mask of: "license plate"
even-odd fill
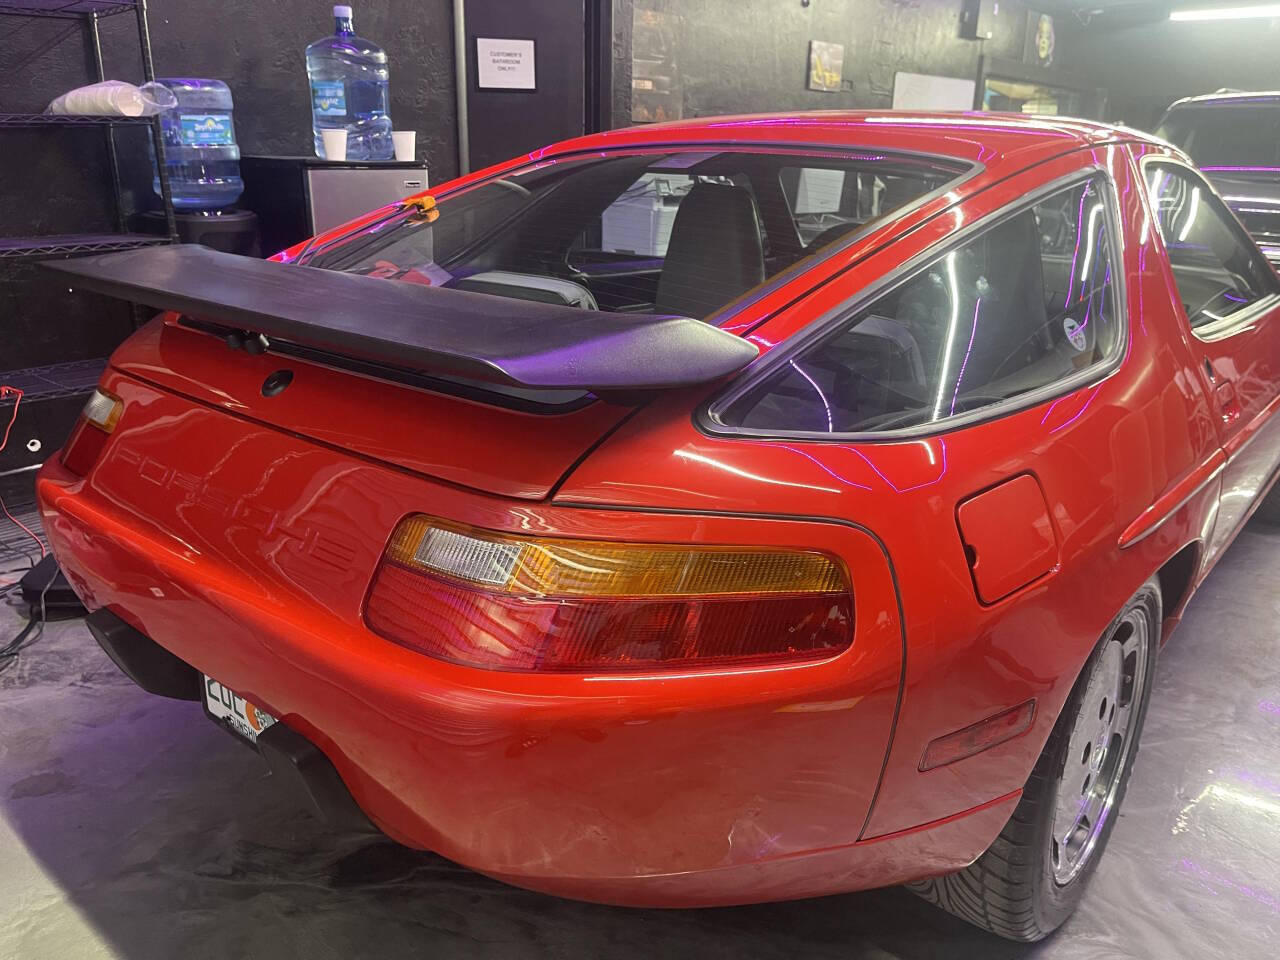
[[[204,694],[205,708],[212,718],[252,743],[256,743],[258,734],[276,722],[275,718],[216,680],[204,675]]]

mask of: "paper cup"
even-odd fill
[[[325,159],[332,161],[346,161],[348,133],[345,129],[326,129],[321,131]]]
[[[415,156],[416,130],[393,131],[394,154],[397,161],[413,161]]]

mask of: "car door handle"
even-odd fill
[[[1241,417],[1241,409],[1232,381],[1224,380],[1216,386],[1215,393],[1224,423],[1230,425]]]

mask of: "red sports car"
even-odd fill
[[[48,537],[104,648],[146,690],[191,699],[259,750],[319,811],[529,888],[615,904],[692,906],[797,898],[907,882],[942,907],[1008,938],[1037,940],[1064,921],[1101,855],[1132,764],[1158,654],[1194,589],[1268,492],[1280,460],[1280,282],[1236,220],[1181,153],[1132,131],[1061,119],[865,112],[707,119],[610,132],[561,144],[460,179],[261,262],[179,245],[57,263],[64,281],[168,310],[121,346],[65,448],[42,468],[37,487]]]

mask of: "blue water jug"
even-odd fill
[[[325,157],[321,130],[344,129],[348,132],[346,159],[354,161],[389,160],[394,156],[392,125],[389,115],[389,73],[386,54],[379,46],[354,34],[351,6],[334,5],[335,34],[308,45],[305,55],[311,95],[315,152],[318,157]]]
[[[232,206],[244,189],[239,166],[240,153],[235,139],[232,111],[233,105],[231,92],[225,83],[217,80],[188,78],[164,78],[157,80],[176,96],[176,106],[160,114],[167,169],[174,207],[179,210],[214,210]],[[154,192],[160,193],[159,176],[153,179]]]

